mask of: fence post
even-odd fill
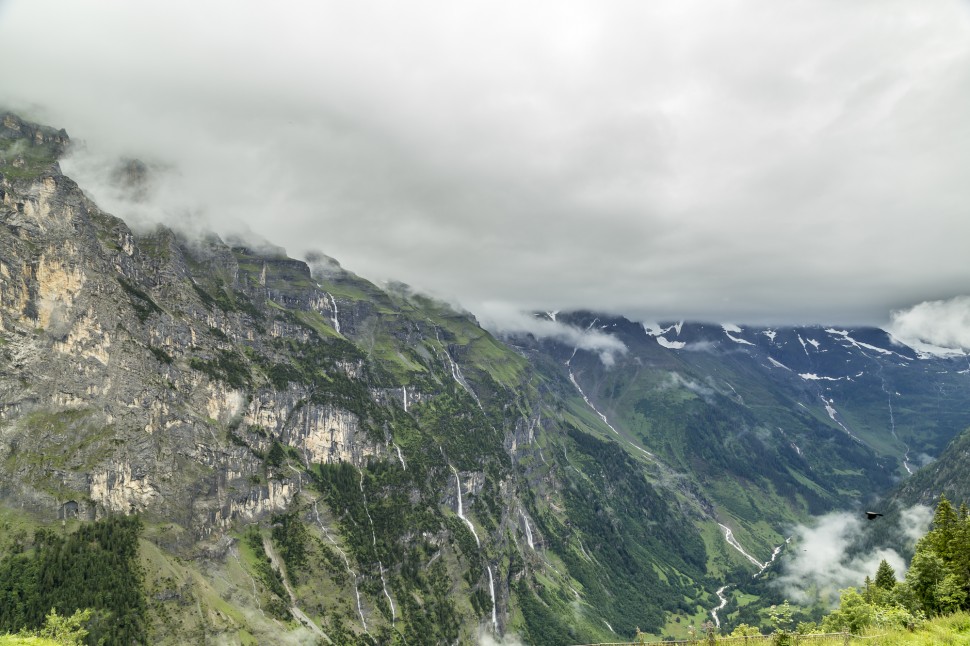
[[[843,630],[843,640],[844,646],[849,646],[850,640],[850,634],[847,630]]]

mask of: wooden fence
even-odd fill
[[[845,632],[841,633],[832,633],[776,635],[731,636],[701,637],[684,640],[607,642],[592,644],[576,645],[580,646],[650,646],[657,645],[666,646],[670,645],[703,646],[754,646],[776,644],[788,646],[839,646],[848,645],[852,639],[872,640],[874,646],[881,635],[869,636],[859,636]]]

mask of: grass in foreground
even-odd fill
[[[57,642],[47,639],[39,637],[23,637],[12,635],[4,635],[0,637],[0,646],[60,646],[61,642]]]
[[[918,629],[914,631],[902,630],[886,631],[872,630],[862,637],[853,639],[850,644],[857,646],[877,644],[881,646],[935,646],[964,644],[970,644],[970,614],[963,612],[943,617],[938,617],[926,622]]]

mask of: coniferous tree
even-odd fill
[[[883,590],[891,590],[895,587],[896,583],[895,571],[884,558],[880,563],[877,570],[875,578],[875,586]]]

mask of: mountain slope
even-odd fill
[[[111,514],[140,513],[145,525],[141,548],[154,641],[179,643],[205,636],[243,643],[301,639],[351,643],[467,643],[479,630],[522,633],[531,643],[598,641],[641,628],[660,633],[671,613],[702,615],[713,600],[701,530],[706,508],[682,482],[667,483],[648,461],[603,438],[605,427],[565,381],[539,373],[525,358],[481,329],[471,316],[399,288],[383,291],[319,255],[306,264],[265,245],[185,236],[164,228],[137,232],[97,207],[56,164],[69,142],[66,135],[5,114],[0,162],[0,393],[0,495],[12,521],[26,529],[60,520],[66,528]]]
[[[557,374],[586,399],[586,406],[610,422],[605,435],[650,452],[668,475],[690,481],[696,498],[709,502],[709,513],[721,526],[721,534],[705,533],[708,552],[713,556],[728,529],[748,555],[754,572],[777,555],[791,526],[831,510],[856,509],[884,495],[917,468],[917,456],[935,455],[970,419],[965,359],[921,356],[875,329],[847,330],[820,327],[765,329],[692,323],[645,326],[620,318],[590,313],[555,314],[555,322],[607,333],[626,347],[609,362],[560,342],[519,336],[511,339],[546,374]],[[739,593],[764,594],[771,590],[731,574],[726,579],[737,584],[722,618],[737,612],[736,603],[751,601]],[[707,569],[718,573],[725,559],[712,556]]]
[[[789,523],[884,492],[923,452],[934,457],[959,428],[968,427],[966,373],[953,361],[924,359],[871,330],[765,330],[685,324],[647,332],[640,324],[583,313],[560,316],[561,323],[610,333],[628,348],[608,367],[597,353],[529,337],[498,341],[469,315],[397,285],[381,289],[320,254],[298,261],[264,242],[189,236],[163,227],[137,232],[93,203],[56,163],[70,144],[66,134],[5,114],[0,121],[0,516],[15,538],[0,540],[0,559],[40,547],[28,538],[38,526],[73,528],[106,515],[139,513],[144,524],[140,548],[153,643],[218,640],[230,642],[470,643],[480,631],[518,634],[531,644],[589,643],[630,637],[637,628],[659,635],[684,635],[688,624],[706,620],[724,583],[749,581],[778,555]],[[130,161],[117,176],[136,185],[148,169]]]

